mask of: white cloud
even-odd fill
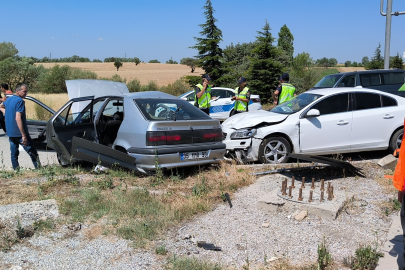
[[[103,38],[98,38],[99,41],[103,41]]]

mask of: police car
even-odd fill
[[[211,94],[212,97],[220,97],[216,100],[211,101],[210,114],[211,118],[221,120],[225,120],[230,117],[230,115],[234,108],[235,101],[230,99],[235,95],[235,90],[230,88],[214,87]],[[260,97],[259,95],[251,95],[251,97],[248,108],[249,112],[254,111],[261,110],[262,108]],[[188,92],[179,96],[179,98],[189,101],[192,104],[194,104],[195,91],[192,90]]]

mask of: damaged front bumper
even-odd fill
[[[257,161],[258,157],[259,147],[262,141],[262,139],[254,137],[255,133],[251,137],[247,138],[234,138],[236,137],[231,135],[236,132],[236,130],[223,128],[223,141],[226,145],[227,155],[228,156],[236,157],[239,162],[243,163]]]

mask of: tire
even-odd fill
[[[390,141],[388,151],[389,151],[391,155],[395,150],[400,148],[404,132],[404,129],[402,128],[398,130],[392,135],[392,136]]]
[[[272,164],[281,163],[285,163],[290,159],[287,156],[288,153],[291,153],[291,145],[286,139],[282,137],[278,137],[274,136],[275,137],[269,137],[263,140],[259,148],[259,159],[261,163],[274,163]],[[273,154],[272,152],[273,149]]]

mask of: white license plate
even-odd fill
[[[180,153],[181,160],[187,160],[198,159],[207,158],[209,155],[209,151],[201,151],[199,152],[190,152]]]

